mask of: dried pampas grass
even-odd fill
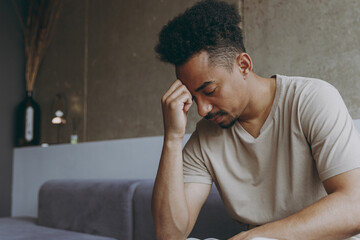
[[[26,63],[25,75],[26,81],[26,91],[33,91],[35,80],[42,60],[46,51],[46,50],[50,43],[54,32],[54,27],[59,17],[62,4],[62,0],[29,0],[28,14],[26,24],[23,28],[24,30],[25,45]],[[24,24],[17,8],[16,9],[17,13],[20,19],[20,23]],[[12,0],[15,7],[16,5],[13,0]]]

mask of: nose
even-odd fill
[[[201,100],[197,100],[198,113],[201,117],[205,117],[210,111],[211,113],[211,111],[213,107],[209,102],[206,102]]]

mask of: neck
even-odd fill
[[[251,93],[248,105],[247,110],[244,115],[239,118],[240,123],[249,123],[258,125],[258,124],[262,125],[267,118],[271,110],[275,96],[276,90],[276,82],[274,78],[264,78],[259,76],[252,72],[248,76],[249,85],[249,89]]]

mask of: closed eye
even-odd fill
[[[205,95],[209,96],[213,95],[216,89],[216,87],[213,91],[209,92],[204,92]]]

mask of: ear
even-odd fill
[[[238,68],[239,68],[242,73],[246,75],[253,70],[253,66],[252,61],[250,57],[247,53],[242,53],[238,55],[236,59],[236,64]]]

